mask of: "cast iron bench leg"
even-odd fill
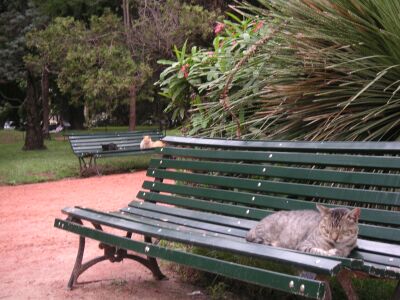
[[[167,279],[167,277],[162,273],[160,269],[157,261],[155,258],[147,256],[147,261],[149,262],[149,266],[148,268],[152,271],[154,278],[158,280]],[[144,240],[147,243],[152,243],[152,241],[151,237],[145,235]]]
[[[79,276],[81,272],[80,271],[82,266],[82,262],[85,245],[85,238],[82,236],[80,236],[79,239],[79,246],[77,255],[73,270],[67,286],[70,290],[72,289],[73,285],[77,283],[77,279]]]
[[[99,248],[104,250],[104,255],[97,257],[86,262],[82,264],[85,246],[85,237],[81,236],[79,238],[79,244],[78,251],[74,267],[67,286],[70,291],[77,282],[78,277],[88,269],[94,265],[98,263],[103,261],[108,260],[113,263],[116,262],[120,262],[124,259],[131,259],[135,261],[140,263],[149,269],[152,273],[154,278],[158,280],[163,279],[167,277],[160,271],[159,267],[155,258],[149,257],[145,258],[137,255],[127,253],[127,250],[123,249],[119,249],[113,246],[102,243],[99,244]],[[92,223],[94,227],[98,230],[102,230],[102,227],[98,224]],[[127,232],[126,237],[131,238],[132,234],[131,232]],[[73,221],[81,224],[83,223],[79,220],[74,219]]]
[[[354,274],[346,269],[343,269],[338,273],[337,278],[338,282],[339,282],[343,289],[346,295],[348,300],[357,300],[359,299],[357,294],[352,284],[352,278],[354,278]]]
[[[87,165],[83,157],[79,157],[78,160],[79,160],[80,170],[80,175],[82,175],[83,171],[87,169]]]
[[[94,156],[93,163],[95,169],[98,176],[100,176],[101,175],[98,168],[97,163],[97,158],[98,157]]]
[[[97,157],[92,155],[87,157],[86,158],[90,161],[86,162],[85,157],[81,157],[78,158],[80,167],[80,173],[81,177],[82,175],[84,172],[84,171],[92,169],[94,166],[95,172],[96,170],[97,175],[101,175],[98,168],[97,163]]]

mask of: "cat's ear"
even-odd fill
[[[357,207],[358,208],[355,208],[348,213],[347,217],[351,220],[355,222],[357,222],[359,218],[361,213],[361,209]]]
[[[316,204],[316,207],[321,214],[324,215],[328,214],[330,210],[330,209],[320,204]]]

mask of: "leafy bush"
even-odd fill
[[[163,95],[171,100],[166,111],[174,111],[173,118],[186,118],[191,117],[191,129],[190,134],[195,134],[209,128],[213,128],[212,135],[216,132],[229,130],[224,120],[230,116],[230,108],[219,106],[219,97],[226,86],[225,84],[230,72],[235,66],[236,62],[246,56],[250,47],[260,39],[268,30],[263,20],[258,18],[252,19],[246,18],[241,20],[231,14],[232,21],[226,20],[222,23],[217,23],[215,30],[216,36],[213,41],[213,51],[192,47],[190,53],[186,53],[186,44],[179,51],[175,46],[176,62],[163,60],[158,62],[169,66],[161,73],[159,83]],[[232,83],[235,87],[234,90],[240,90],[250,97],[254,91],[245,92],[247,82],[243,82],[240,78],[234,78]],[[245,76],[250,76],[255,80],[260,73],[253,69]],[[219,127],[215,128],[216,122],[221,122]],[[244,117],[243,112],[240,117]]]

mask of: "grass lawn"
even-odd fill
[[[23,151],[22,148],[24,144],[24,133],[19,131],[11,130],[0,130],[0,185],[9,185],[57,180],[68,177],[75,177],[79,176],[79,163],[77,157],[73,154],[68,141],[60,134],[52,134],[51,140],[46,140],[45,143],[47,150],[30,151]],[[107,174],[121,172],[129,172],[135,170],[147,168],[151,155],[134,156],[103,158],[98,160],[98,164],[103,174]],[[108,127],[106,128],[98,128],[84,132],[117,131],[126,131],[128,127]],[[147,127],[141,127],[137,130],[143,130]]]

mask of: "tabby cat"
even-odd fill
[[[317,204],[318,211],[312,210],[282,211],[271,214],[263,219],[247,233],[246,240],[250,242],[260,243],[273,246],[297,250],[318,255],[337,256],[347,257],[352,250],[356,247],[358,231],[358,221],[360,214],[360,208],[355,208],[352,210],[345,208],[330,208]]]

